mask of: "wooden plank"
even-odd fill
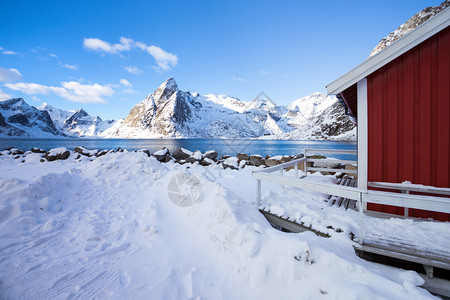
[[[307,171],[314,171],[318,172],[322,171],[327,172],[335,172],[353,174],[357,174],[357,170],[345,169],[328,168],[322,167],[307,167]]]
[[[321,237],[330,237],[327,233],[323,233],[300,224],[280,217],[264,210],[260,210],[260,211],[268,221],[268,222],[291,232],[296,233],[308,231],[310,231]]]
[[[333,195],[359,200],[361,195],[362,191],[356,188],[320,183],[312,182],[290,177],[282,176],[277,176],[277,175],[258,172],[253,172],[252,175],[253,178],[267,181],[275,183],[286,186],[290,186],[310,190],[326,194]]]
[[[432,293],[450,298],[450,281],[441,278],[437,278],[435,277],[431,279],[427,278],[427,276],[419,273],[419,275],[423,278],[425,282],[421,287]]]
[[[450,270],[450,260],[447,258],[449,257],[437,256],[430,253],[425,256],[421,255],[417,255],[416,249],[410,249],[410,250],[399,247],[390,246],[388,247],[383,245],[372,243],[365,243],[362,245],[356,243],[353,247],[357,250],[372,253],[404,260],[426,265],[440,268]]]
[[[450,187],[450,103],[450,52],[450,27],[439,33],[438,48],[438,57],[439,61],[437,73],[438,73],[437,80],[438,84],[437,91],[438,104],[436,109],[438,126],[437,131],[437,149],[436,158],[439,159],[439,164],[440,168],[437,168],[437,178],[436,185],[443,187]]]
[[[356,155],[357,153],[358,152],[354,150],[350,150],[332,149],[305,149],[306,154],[316,154],[320,153],[331,154],[341,154]]]
[[[428,40],[420,44],[420,113],[420,126],[419,130],[420,140],[420,154],[418,162],[419,164],[419,179],[418,183],[430,185],[430,159],[431,153],[430,149],[431,137],[431,97],[431,66],[432,62],[431,57],[432,45],[432,41]]]
[[[370,182],[369,181],[368,186],[377,188],[392,189],[397,190],[412,191],[426,193],[435,194],[450,195],[450,188],[442,188],[429,186],[425,186],[421,187],[417,186],[402,185],[393,183],[383,182]]]
[[[401,194],[385,192],[375,191],[370,190],[367,194],[362,194],[363,201],[381,204],[400,206],[418,209],[441,212],[450,213],[450,198],[436,197],[416,195],[406,194]]]
[[[357,165],[357,161],[350,160],[346,160],[330,159],[314,159],[308,158],[307,161],[308,162],[329,163],[332,164],[350,164]]]
[[[414,57],[413,52],[409,51],[404,55],[403,64],[403,118],[401,143],[403,147],[400,158],[402,161],[402,181],[407,180],[413,182],[414,166],[414,130],[410,130],[414,128],[414,104],[415,106],[414,97]]]

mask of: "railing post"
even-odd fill
[[[261,181],[262,180],[258,179],[256,181],[256,200],[259,207],[261,200]]]
[[[306,153],[307,155],[306,149],[305,147],[304,152],[304,159],[305,157],[304,164],[304,175],[306,178],[307,174],[307,160]]]
[[[296,162],[294,167],[295,173],[294,171],[295,178],[298,178],[298,165]]]
[[[408,207],[404,207],[404,216],[407,217],[408,217],[409,213],[409,211]],[[402,190],[402,193],[407,194],[409,194],[409,191],[407,190]]]
[[[364,236],[364,230],[363,226],[364,226],[363,222],[364,212],[363,193],[360,193],[358,204],[359,204],[359,244],[362,245],[364,240],[363,234]]]

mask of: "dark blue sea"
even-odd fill
[[[305,148],[310,149],[329,149],[356,150],[356,142],[318,141],[269,140],[237,139],[86,139],[82,138],[62,139],[29,139],[8,138],[4,139],[0,139],[0,150],[13,147],[26,151],[34,147],[41,148],[45,150],[60,147],[65,147],[71,150],[78,146],[83,146],[89,149],[114,149],[121,148],[130,151],[142,149],[148,149],[151,153],[165,147],[172,151],[179,147],[193,151],[198,150],[203,153],[209,150],[214,150],[218,152],[220,156],[227,155],[236,155],[237,153],[256,154],[273,156],[278,155],[292,155],[302,153]],[[329,156],[341,159],[348,159],[355,160],[356,156],[334,154]]]

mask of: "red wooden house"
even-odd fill
[[[328,93],[336,95],[343,100],[348,110],[357,120],[358,144],[358,188],[365,190],[374,188],[372,182],[402,183],[407,180],[414,184],[446,188],[450,186],[450,28],[450,9],[449,7],[397,41],[327,86]],[[450,221],[450,214],[410,209],[408,215],[414,217],[431,218],[439,220]],[[396,214],[405,214],[404,208],[369,203],[367,209]]]

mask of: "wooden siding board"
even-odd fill
[[[401,154],[402,166],[403,166],[402,171],[404,180],[414,182],[414,163],[410,163],[414,161],[414,84],[414,57],[413,52],[409,52],[404,55],[403,74],[403,126],[401,143],[403,147],[403,150]]]

